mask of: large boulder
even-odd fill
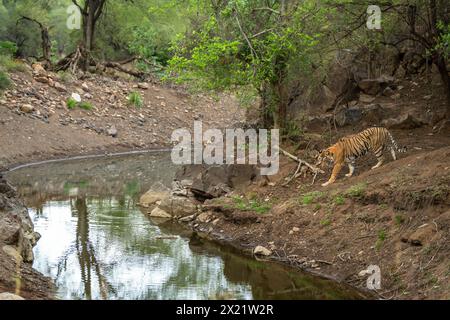
[[[358,82],[358,86],[361,90],[363,92],[366,94],[371,95],[376,95],[382,92],[385,88],[390,86],[394,83],[394,79],[393,77],[384,75],[378,78],[372,79],[364,79]]]
[[[372,104],[365,106],[357,106],[349,108],[345,108],[338,111],[335,118],[336,119],[336,123],[339,127],[350,125],[361,124],[365,126],[370,126],[379,125],[381,122],[386,111],[378,104]]]
[[[148,190],[145,194],[141,196],[139,201],[139,205],[145,208],[149,208],[156,205],[157,202],[169,196],[169,192],[156,192],[152,190]]]
[[[197,213],[197,205],[190,198],[171,195],[167,197],[163,198],[158,206],[159,209],[164,211],[173,217],[183,217],[191,215]]]
[[[233,189],[238,189],[243,188],[251,184],[259,175],[259,169],[254,165],[208,165],[203,164],[199,165],[193,165],[183,166],[176,174],[175,179],[178,181],[193,181],[189,187],[193,194],[201,198],[212,198],[219,197],[229,192]]]
[[[395,129],[412,129],[424,126],[426,124],[424,121],[409,113],[406,113],[396,118],[392,118],[388,119],[382,121],[382,125],[388,128]]]

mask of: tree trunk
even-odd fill
[[[275,124],[274,124],[276,129],[280,129],[281,130],[285,128],[286,127],[287,113],[287,98],[286,100],[287,95],[285,91],[285,87],[282,83],[278,83],[276,86],[275,90],[277,98],[277,111]]]
[[[446,92],[447,104],[446,118],[450,121],[450,78],[448,73],[447,66],[445,59],[442,57],[440,55],[435,63],[438,68],[444,88]]]
[[[51,43],[49,35],[49,31],[47,27],[42,26],[41,29],[42,48],[43,52],[43,57],[45,61],[49,64],[51,63],[50,56],[51,58]]]

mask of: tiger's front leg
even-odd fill
[[[334,182],[335,182],[336,179],[343,166],[343,163],[340,162],[335,164],[333,169],[332,172],[331,176],[327,182],[322,184],[322,186],[326,186]]]

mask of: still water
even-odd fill
[[[169,221],[153,220],[141,212],[136,205],[140,195],[150,189],[160,191],[169,188],[177,167],[171,163],[169,153],[152,153],[148,154],[56,162],[23,168],[8,173],[7,177],[16,188],[28,207],[36,231],[42,235],[34,250],[35,257],[34,268],[53,279],[58,289],[57,296],[62,299],[357,299],[362,297],[359,293],[331,281],[311,276],[277,264],[258,261],[201,239],[181,225]]]

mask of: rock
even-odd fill
[[[34,74],[46,74],[46,71],[42,65],[43,64],[38,63],[34,63],[33,65],[32,63],[32,67],[31,65]]]
[[[358,82],[358,87],[365,93],[371,95],[376,95],[383,91],[383,90],[394,82],[394,78],[390,76],[381,76],[381,77],[374,79],[365,79]]]
[[[209,212],[203,212],[197,216],[197,221],[204,223],[205,223],[209,222],[210,218],[211,220],[212,214]]]
[[[0,300],[26,300],[22,297],[8,292],[2,292],[4,293],[0,293]]]
[[[82,100],[80,94],[76,93],[72,93],[71,96],[71,98],[75,100],[76,102],[80,103]]]
[[[300,228],[296,227],[293,227],[292,231],[295,232],[301,231],[300,230]]]
[[[262,246],[257,246],[256,248],[255,246],[253,253],[256,255],[270,256],[272,254],[271,250],[268,249]]]
[[[446,134],[450,135],[450,120],[443,120],[441,124],[436,125],[434,129],[436,129],[438,133],[445,134]]]
[[[172,195],[162,199],[159,207],[173,216],[180,216],[182,217],[194,214],[197,212],[197,207],[195,203],[190,199],[186,197],[174,196]]]
[[[400,99],[401,95],[400,93],[396,93],[392,95],[391,94],[391,98],[396,100],[399,99]]]
[[[179,170],[177,172],[175,178],[177,181],[188,180],[192,181],[192,185],[189,187],[192,192],[197,198],[208,199],[219,197],[229,192],[233,189],[239,189],[250,185],[259,175],[259,171],[257,167],[252,165],[210,165],[203,164],[199,165],[192,165],[184,166]]]
[[[352,107],[352,108],[345,109],[341,109],[336,115],[336,121],[337,125],[341,127],[344,126],[354,124],[359,122],[362,118],[362,113],[361,108],[356,107]]]
[[[434,235],[436,234],[436,230],[434,224],[425,224],[408,236],[404,237],[401,238],[402,242],[406,242],[412,245],[417,246],[422,246],[428,243],[432,240]]]
[[[172,216],[170,214],[158,207],[157,207],[153,209],[150,214],[151,217],[166,218],[172,218]]]
[[[360,102],[363,103],[372,103],[376,98],[376,97],[361,93],[359,99]]]
[[[145,208],[148,208],[156,204],[156,203],[169,195],[168,192],[156,192],[152,190],[149,190],[144,194],[140,197],[139,204],[141,206]]]
[[[386,87],[383,91],[383,95],[389,97],[390,97],[395,94],[395,91],[390,87]]]
[[[115,137],[117,137],[118,133],[118,131],[114,125],[112,126],[107,130],[107,134],[110,136]]]
[[[86,92],[90,92],[90,89],[88,85],[86,84],[88,83],[83,82],[81,86],[82,89]]]
[[[54,82],[54,85],[53,86],[57,91],[62,92],[67,92],[67,88],[65,86],[58,82]]]
[[[82,96],[86,99],[93,99],[93,95],[89,93],[86,93]]]
[[[412,129],[424,126],[426,123],[409,113],[407,113],[396,118],[392,118],[388,119],[382,121],[382,125],[388,128],[397,129]]]
[[[145,90],[147,90],[149,87],[150,86],[146,83],[141,82],[143,83],[138,83],[138,88]]]
[[[189,222],[195,219],[195,215],[189,215],[191,216],[186,216],[179,219],[180,222]]]
[[[35,80],[35,81],[46,84],[49,84],[49,78],[45,76],[38,76],[34,78]]]
[[[16,248],[10,245],[6,245],[2,247],[3,252],[4,252],[12,258],[18,263],[22,263],[23,259],[19,252],[18,252]]]
[[[23,104],[20,108],[21,111],[25,113],[30,113],[34,111],[34,107],[32,105],[28,104]]]

